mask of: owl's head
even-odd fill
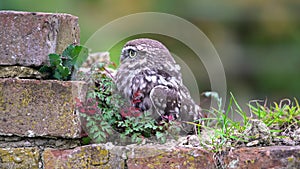
[[[150,39],[143,38],[139,39],[132,40],[126,43],[123,47],[120,60],[120,64],[117,72],[117,76],[121,76],[125,71],[127,74],[138,74],[145,70],[158,71],[162,71],[169,74],[170,76],[175,77],[181,82],[180,66],[177,64],[167,48],[163,44],[158,41]]]
[[[139,61],[140,62],[142,61],[150,63],[152,62],[161,63],[168,61],[174,62],[173,58],[168,50],[163,44],[158,41],[150,39],[143,38],[139,39],[132,40],[126,43],[123,48],[122,51],[120,59],[121,63],[124,62],[135,62]]]

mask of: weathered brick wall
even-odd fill
[[[48,64],[48,53],[59,53],[71,43],[79,44],[79,29],[77,17],[66,14],[52,14],[8,11],[0,11],[0,71],[0,108],[0,168],[43,168],[47,169],[60,168],[128,168],[134,169],[149,168],[215,168],[218,163],[227,168],[296,168],[300,166],[300,147],[278,147],[234,149],[226,153],[220,158],[216,158],[215,154],[200,148],[189,148],[172,145],[139,145],[115,146],[109,143],[105,144],[95,144],[82,146],[80,140],[83,133],[81,128],[79,116],[76,112],[74,97],[84,98],[86,90],[85,82],[73,81],[64,82],[53,80],[21,79],[17,77],[34,77],[23,71],[20,76],[16,70],[33,72],[33,68]],[[5,71],[10,69],[12,72]]]
[[[35,66],[39,66],[43,64],[48,63],[47,56],[50,53],[61,53],[65,47],[72,43],[79,44],[79,31],[78,18],[68,14],[53,14],[30,12],[1,11],[0,11],[0,59],[0,65],[14,65]]]
[[[45,168],[46,164],[43,160],[43,154],[48,148],[61,149],[71,149],[80,146],[80,140],[82,133],[79,117],[75,110],[74,99],[76,97],[82,98],[85,93],[85,86],[84,82],[65,82],[52,80],[20,79],[18,77],[27,77],[34,78],[36,75],[31,76],[30,73],[36,73],[35,68],[49,63],[48,54],[53,53],[60,53],[70,44],[79,44],[79,31],[78,18],[68,14],[57,14],[5,11],[0,11],[0,74],[2,78],[0,81],[0,168]]]
[[[77,97],[79,89],[83,89],[85,83],[81,82],[66,82],[51,80],[36,80],[4,78],[5,79],[0,79],[0,109],[2,110],[2,114],[0,118],[0,133],[3,135],[11,135],[11,134],[20,136],[33,137],[47,136],[52,137],[75,138],[79,138],[81,133],[81,128],[78,114],[75,113],[74,98]]]

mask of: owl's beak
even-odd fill
[[[121,55],[120,59],[120,63],[121,61],[122,63],[125,58],[125,56],[123,55]]]

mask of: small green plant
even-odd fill
[[[279,104],[274,102],[272,106],[261,105],[258,101],[251,101],[249,105],[251,116],[247,116],[245,111],[243,111],[232,94],[226,112],[221,109],[214,109],[206,110],[214,117],[202,119],[207,123],[203,126],[205,130],[209,131],[208,138],[202,138],[203,132],[199,137],[203,147],[215,152],[216,168],[225,168],[223,161],[223,156],[224,152],[233,147],[248,146],[258,146],[281,145],[288,145],[292,146],[300,144],[300,109],[298,101],[294,98],[294,103],[287,99],[281,100]],[[229,118],[229,112],[235,110],[243,119],[241,122],[232,120],[234,118]],[[219,103],[221,103],[217,94],[207,93],[211,96]],[[218,108],[222,107],[218,103]],[[255,105],[251,104],[255,103]]]
[[[112,78],[113,78],[109,71],[106,69],[105,64],[97,64],[97,68],[95,68],[91,77],[92,84],[87,96],[87,98],[84,102],[78,99],[76,100],[77,104],[76,106],[82,118],[83,125],[91,139],[95,142],[99,143],[119,139],[120,142],[126,142],[141,143],[146,138],[155,137],[160,143],[164,143],[168,137],[173,137],[178,129],[170,123],[159,123],[153,118],[149,112],[141,112],[136,108],[131,106],[118,94],[113,92],[115,89],[115,85]],[[132,100],[139,101],[134,99]]]
[[[205,110],[211,116],[201,119],[206,123],[203,127],[205,132],[208,134],[208,138],[202,138],[199,136],[202,141],[203,148],[204,146],[215,152],[219,152],[233,146],[239,146],[267,145],[276,144],[273,142],[279,141],[283,138],[288,138],[289,140],[293,140],[300,143],[300,138],[296,132],[297,129],[300,130],[300,109],[298,101],[295,99],[293,103],[289,100],[285,99],[278,104],[274,102],[274,106],[267,107],[266,105],[262,105],[257,101],[252,101],[249,105],[251,116],[247,116],[247,113],[240,107],[232,93],[226,111],[221,109],[222,100],[217,93],[211,92],[210,92],[204,94],[211,97],[216,101],[218,106],[217,109],[213,108],[209,110]],[[229,114],[236,113],[242,117],[243,121],[235,121]],[[257,133],[251,133],[253,129]],[[267,135],[269,131],[270,136]]]
[[[295,130],[299,128],[300,124],[300,107],[298,102],[295,98],[293,103],[288,99],[282,99],[279,104],[275,102],[273,104],[270,108],[264,105],[259,104],[259,102],[255,100],[255,106],[254,106],[250,104],[249,105],[251,111],[256,117],[257,118],[262,121],[269,127],[271,132],[274,137],[280,137],[278,138],[286,137],[290,137],[287,135],[283,133],[289,133],[286,131],[291,130]]]
[[[242,138],[238,136],[240,132],[241,134],[245,130],[245,126],[241,125],[241,123],[247,124],[248,118],[245,112],[241,109],[236,100],[232,94],[231,95],[228,106],[226,110],[222,110],[222,100],[217,93],[212,92],[203,93],[207,96],[210,97],[217,102],[217,109],[213,108],[209,110],[203,110],[209,113],[208,117],[202,119],[206,125],[203,126],[204,130],[209,137],[204,140],[200,138],[203,142],[203,147],[210,147],[212,151],[217,152],[223,149],[230,144],[233,140],[238,141],[242,139]],[[237,107],[236,112],[243,117],[244,121],[242,122],[238,121],[234,121],[233,118],[229,118],[229,114],[233,114],[234,111],[233,106]]]
[[[39,70],[41,73],[48,74],[50,79],[66,80],[70,80],[74,71],[79,69],[79,68],[86,59],[88,56],[88,49],[82,46],[78,46],[70,44],[61,54],[49,54],[48,57],[49,55],[50,66],[46,66],[46,65],[42,66]]]

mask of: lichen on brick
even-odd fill
[[[0,168],[28,168],[35,169],[39,168],[39,152],[38,148],[34,147],[35,148],[0,148],[0,155],[1,159],[0,164]]]
[[[56,137],[77,138],[81,137],[81,130],[79,116],[73,112],[75,112],[75,98],[77,93],[84,93],[84,87],[85,83],[81,82],[67,82],[46,80],[48,81],[17,79],[0,79],[0,86],[2,89],[0,92],[0,102],[1,100],[0,108],[1,110],[0,115],[0,133],[8,135],[30,136],[34,133],[34,136],[51,136]],[[81,91],[76,91],[80,89]]]
[[[124,168],[124,161],[122,157],[114,153],[100,145],[88,145],[90,146],[86,146],[78,147],[72,150],[65,150],[45,149],[45,150],[43,154],[44,164],[45,164],[45,168],[109,168]]]

